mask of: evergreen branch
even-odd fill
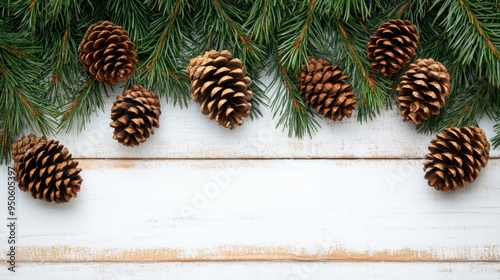
[[[103,110],[104,106],[104,101],[102,96],[100,83],[93,78],[90,78],[78,88],[75,99],[65,107],[67,107],[64,111],[60,113],[60,121],[59,130],[65,129],[67,133],[76,126],[78,132],[83,130],[85,126],[90,120],[90,115],[97,112],[97,109]]]
[[[217,0],[213,0],[213,4],[217,12],[217,13],[223,20],[233,31],[238,37],[240,40],[242,45],[248,50],[252,50],[253,46],[249,44],[250,40],[250,38],[249,37],[244,35],[242,31],[238,28],[233,20],[232,20],[221,6],[221,3]]]
[[[457,57],[457,63],[461,63],[462,66],[471,65],[475,68],[479,76],[486,76],[489,83],[497,87],[500,87],[500,36],[499,32],[495,32],[500,24],[500,13],[497,7],[494,3],[486,1],[473,3],[466,0],[446,1],[440,0],[435,3],[443,3],[437,16],[446,15],[440,24],[445,27],[450,39],[450,47]]]
[[[421,23],[426,22],[422,19],[427,18],[432,22],[436,19],[428,16],[429,12],[431,12],[432,2],[427,0],[419,1],[406,0],[396,4],[393,11],[389,13],[389,16],[398,19],[405,19],[410,21],[417,26]],[[384,18],[385,22],[388,18]],[[382,23],[380,22],[377,26],[378,26]]]
[[[495,132],[495,136],[491,139],[492,145],[495,149],[496,148],[500,147],[500,123],[497,123],[494,127]]]
[[[148,1],[138,0],[114,0],[112,1],[106,1],[106,8],[107,12],[110,16],[110,20],[115,24],[123,26],[125,30],[127,30],[132,41],[137,43],[142,38],[146,37],[148,33],[150,24],[150,17],[145,15],[151,14],[152,7],[147,6]]]
[[[336,18],[335,22],[338,28],[339,29],[346,46],[350,54],[351,59],[353,60],[361,74],[364,80],[366,80],[368,85],[370,89],[374,90],[376,86],[376,82],[373,77],[373,76],[368,75],[368,72],[366,68],[362,63],[360,57],[356,51],[356,48],[350,39],[350,35],[348,34],[346,29],[341,22],[337,19]]]
[[[44,50],[41,56],[44,66],[39,70],[40,74],[40,79],[45,85],[44,98],[48,99],[53,103],[60,106],[73,99],[79,81],[84,72],[78,61],[78,44],[83,36],[82,26],[87,26],[78,24],[82,21],[93,21],[90,15],[96,14],[92,10],[92,6],[86,1],[73,0],[61,1],[32,1],[28,7],[26,1],[17,0],[12,2],[11,8],[19,21],[22,29],[29,30],[35,44],[40,46]]]
[[[277,26],[279,26],[279,20],[281,17],[282,8],[284,5],[284,0],[257,0],[252,3],[252,7],[249,14],[247,22],[245,24],[244,28],[247,28],[252,36],[252,38],[258,42],[258,44],[262,44],[267,45],[272,44],[273,38],[276,31]]]
[[[309,28],[313,15],[313,9],[316,2],[316,0],[311,0],[308,5],[308,9],[306,19],[299,36],[294,40],[293,49],[296,51],[302,46],[304,45],[303,42],[307,36],[307,35]]]
[[[380,77],[375,77],[369,70],[369,63],[366,57],[366,39],[353,41],[357,37],[353,34],[366,33],[362,27],[353,22],[347,23],[336,17],[333,21],[335,25],[335,29],[331,32],[332,36],[332,51],[335,51],[338,62],[344,66],[343,69],[349,76],[348,81],[353,87],[358,96],[358,120],[362,122],[371,119],[377,115],[384,107],[388,106],[389,91],[390,93],[389,82]]]
[[[15,141],[9,134],[0,132],[0,164],[8,164],[10,160],[11,156],[10,148],[12,143]]]
[[[340,18],[345,21],[349,21],[359,17],[364,20],[370,17],[372,12],[377,7],[382,6],[381,2],[377,0],[376,1],[356,0],[338,0],[334,1],[328,0],[318,0],[318,12],[327,17],[334,18]]]
[[[403,3],[397,10],[396,14],[396,18],[399,19],[403,18],[403,16],[410,6],[411,2],[412,1],[408,0],[404,2]]]
[[[7,141],[1,143],[0,154],[0,162],[7,162],[11,155],[7,152],[10,146],[12,140],[17,138],[23,131],[25,127],[43,134],[50,134],[54,129],[56,111],[51,103],[42,97],[44,89],[40,86],[39,79],[39,68],[43,65],[38,58],[41,49],[32,45],[27,32],[13,32],[10,28],[10,24],[0,19],[0,32],[3,34],[0,38],[0,111],[4,113],[0,118],[0,132]]]
[[[499,57],[500,59],[500,52],[499,50],[492,41],[486,33],[482,23],[479,20],[472,11],[467,5],[467,3],[463,0],[457,0],[458,2],[466,13],[470,21],[474,26],[474,27],[483,39],[490,50],[493,54],[493,55]]]
[[[269,85],[268,90],[277,86],[276,90],[272,98],[271,109],[273,112],[273,118],[279,115],[279,118],[277,126],[282,126],[283,130],[288,127],[288,136],[302,138],[306,133],[311,137],[313,133],[317,131],[319,127],[318,123],[315,119],[312,111],[305,103],[299,92],[296,79],[290,76],[290,70],[285,67],[281,62],[282,60],[279,54],[279,50],[276,50],[276,67],[275,76],[271,84]]]
[[[278,50],[282,55],[280,56],[282,60],[280,63],[286,68],[291,70],[294,73],[298,73],[302,65],[307,62],[308,56],[313,52],[310,48],[310,37],[321,37],[323,28],[321,27],[319,15],[315,15],[315,9],[316,0],[310,0],[307,4],[303,3],[292,3],[287,5],[286,10],[290,14],[295,13],[299,15],[295,18],[291,17],[288,20],[284,21],[278,31],[277,40],[278,46]],[[310,34],[313,32],[317,32],[314,34]]]
[[[0,0],[0,111],[9,112],[0,116],[0,159],[8,157],[8,144],[27,128],[47,133],[53,131],[55,110],[53,104],[60,107],[60,129],[76,126],[82,129],[92,113],[103,106],[100,84],[88,79],[78,60],[78,45],[88,25],[101,20],[108,19],[125,27],[136,44],[140,63],[136,74],[129,83],[140,83],[184,107],[190,100],[189,83],[185,68],[190,58],[201,54],[208,49],[228,49],[243,62],[246,72],[252,79],[252,117],[260,115],[259,106],[268,102],[260,76],[269,63],[274,77],[270,87],[277,90],[272,97],[271,107],[274,117],[279,117],[278,126],[289,129],[289,134],[301,137],[307,133],[311,135],[319,126],[313,117],[317,114],[306,105],[298,90],[296,76],[309,56],[323,57],[338,65],[349,76],[348,81],[358,96],[358,119],[362,121],[372,118],[383,108],[391,105],[391,99],[395,94],[391,82],[396,82],[398,77],[389,80],[373,73],[366,57],[366,44],[375,27],[392,18],[408,19],[418,26],[420,39],[417,57],[431,57],[446,65],[451,77],[452,92],[439,116],[435,116],[418,126],[419,131],[430,132],[449,126],[476,124],[484,115],[500,120],[500,31],[500,7],[496,1],[446,0],[420,1],[398,0],[385,1],[377,0],[209,0],[118,0],[114,1],[78,0],[41,1],[37,0]],[[500,124],[496,124],[493,144],[500,145]]]
[[[253,97],[251,101],[252,107],[250,116],[252,120],[261,117],[262,113],[260,107],[263,106],[267,106],[269,99],[266,94],[265,85],[261,82],[260,77],[260,73],[254,72],[250,72],[246,73],[252,78],[252,84],[250,85],[250,89],[253,93]]]
[[[166,19],[159,17],[152,22],[149,35],[139,41],[138,50],[140,56],[146,57],[138,68],[138,75],[134,80],[138,83],[143,84],[148,88],[156,91],[161,96],[168,96],[167,100],[172,99],[175,104],[179,103],[181,107],[187,105],[190,99],[189,88],[189,84],[185,70],[183,66],[187,64],[187,58],[184,53],[188,43],[185,34],[189,33],[189,26],[185,26],[183,23],[182,13],[190,7],[185,0],[176,0],[175,3],[165,4],[165,6],[159,6],[164,12],[169,11]]]
[[[160,38],[159,39],[158,45],[156,47],[150,62],[147,67],[148,71],[148,72],[152,72],[154,70],[152,70],[154,66],[155,65],[159,55],[162,47],[173,26],[173,24],[175,20],[179,13],[181,2],[181,0],[177,0],[172,12],[167,20],[167,23],[165,28]]]
[[[71,27],[67,27],[64,31],[61,39],[57,41],[52,48],[47,50],[48,52],[45,58],[45,63],[48,67],[46,68],[47,84],[46,98],[50,100],[55,104],[61,106],[73,98],[73,95],[79,82],[79,77],[83,76],[84,72],[78,60],[77,43],[75,39],[76,35],[71,35],[74,33]]]

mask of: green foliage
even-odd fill
[[[42,50],[38,47],[32,45],[28,32],[15,32],[11,30],[9,21],[0,20],[0,63],[0,113],[0,122],[1,126],[0,131],[2,143],[2,147],[0,150],[0,159],[3,164],[9,157],[9,148],[11,143],[15,140],[17,135],[21,134],[27,124],[29,130],[38,131],[43,134],[49,133],[55,129],[55,123],[54,119],[56,112],[47,99],[43,98],[43,93],[45,89],[40,82],[41,77],[38,70],[42,65],[39,55]]]
[[[390,79],[381,77],[371,68],[366,56],[366,46],[370,37],[383,22],[395,18],[408,19],[418,27],[420,40],[416,58],[433,58],[446,66],[451,76],[452,89],[447,104],[439,114],[417,126],[419,132],[434,133],[447,127],[475,124],[484,116],[500,121],[500,7],[498,1],[446,0],[370,0],[143,0],[121,0],[109,1],[87,0],[0,0],[0,110],[5,113],[0,114],[0,158],[4,163],[8,158],[10,143],[26,132],[52,133],[59,130],[84,129],[90,115],[103,108],[103,92],[107,93],[106,88],[95,81],[85,72],[78,59],[78,47],[88,26],[98,21],[109,20],[125,28],[136,45],[140,62],[133,77],[128,83],[139,83],[155,91],[166,100],[185,107],[191,102],[186,67],[190,59],[211,49],[228,49],[243,62],[246,70],[253,81],[251,88],[254,93],[252,118],[261,115],[260,107],[269,105],[278,123],[290,136],[301,137],[312,134],[320,128],[319,116],[306,105],[297,88],[297,75],[309,56],[321,57],[339,66],[348,76],[358,97],[357,117],[361,121],[371,120],[382,110],[394,104],[396,86],[402,73]],[[500,124],[497,124],[493,141],[494,146],[500,146]],[[273,80],[268,86],[262,81],[268,77]]]
[[[152,1],[144,1],[148,8],[151,20],[146,28],[148,29],[144,36],[139,39],[136,44],[141,62],[138,68],[138,72],[137,77],[132,81],[155,91],[161,96],[167,96],[169,100],[173,100],[174,104],[178,103],[182,106],[187,106],[189,99],[189,84],[185,68],[189,57],[185,50],[189,48],[189,41],[188,36],[191,30],[189,22],[190,1],[185,0],[167,1]]]

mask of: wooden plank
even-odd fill
[[[475,183],[454,193],[439,193],[425,184],[421,160],[152,160],[81,160],[84,183],[78,198],[65,205],[56,205],[33,199],[26,193],[17,192],[17,257],[19,261],[53,261],[57,262],[102,261],[127,261],[286,260],[412,261],[500,261],[500,160],[492,160]],[[0,217],[6,217],[7,191],[0,192]],[[3,260],[7,252],[7,239],[2,239],[0,246]],[[6,183],[6,166],[0,168],[0,182]],[[0,228],[0,236],[7,236],[7,226]]]
[[[361,124],[356,121],[356,113],[352,118],[339,122],[317,119],[323,128],[311,138],[298,139],[290,138],[280,128],[276,128],[276,120],[272,120],[272,113],[264,108],[264,117],[256,121],[246,120],[244,125],[232,131],[222,127],[199,112],[199,106],[193,103],[186,110],[163,103],[159,129],[155,129],[155,134],[145,143],[133,148],[123,146],[112,138],[113,130],[109,126],[110,121],[109,114],[116,92],[107,99],[104,111],[91,118],[91,123],[83,133],[62,133],[56,136],[77,158],[421,158],[426,154],[429,143],[433,136],[418,134],[413,123],[404,123],[396,110],[385,112],[373,121]],[[493,137],[493,122],[485,120],[481,124],[489,137]],[[500,157],[500,151],[496,150],[491,152],[491,157]]]
[[[445,280],[466,279],[475,280],[496,280],[500,278],[500,263],[383,263],[323,262],[309,262],[305,263],[287,262],[255,262],[233,263],[193,262],[191,263],[21,263],[15,273],[6,273],[6,270],[1,270],[0,275],[12,276],[7,279],[39,280],[42,274],[44,279],[87,279],[98,280],[119,279],[123,280],[132,279],[174,279],[197,280],[201,278],[209,280],[237,279],[241,280],[274,279],[300,280],[363,279],[370,280],[374,279],[395,280],[405,279],[410,280],[433,279]]]

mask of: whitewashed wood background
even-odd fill
[[[385,112],[373,121],[360,125],[354,118],[336,123],[321,119],[322,129],[311,139],[289,139],[276,125],[268,110],[264,110],[264,118],[247,122],[232,132],[201,115],[196,103],[183,110],[162,102],[161,126],[147,142],[136,148],[125,147],[112,139],[109,111],[119,89],[107,99],[105,110],[94,117],[84,132],[55,135],[80,162],[84,182],[77,198],[64,205],[51,204],[32,199],[28,193],[17,192],[16,273],[7,271],[7,166],[0,166],[0,181],[4,186],[0,192],[0,215],[6,224],[0,227],[1,279],[305,279],[500,279],[500,151],[493,149],[489,163],[475,183],[453,193],[441,193],[428,186],[423,177],[422,162],[432,135],[417,134],[412,123],[403,123],[396,110]],[[493,122],[481,122],[489,137],[493,136]]]

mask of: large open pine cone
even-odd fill
[[[11,146],[11,150],[12,158],[14,162],[14,169],[16,173],[16,180],[19,180],[19,165],[24,159],[25,152],[32,148],[36,146],[39,142],[46,141],[44,138],[39,138],[34,135],[35,134],[30,134],[27,136],[21,137],[18,141],[14,142]]]
[[[211,119],[215,119],[219,124],[227,128],[232,129],[243,124],[243,118],[250,114],[251,105],[250,101],[253,96],[252,92],[249,88],[251,81],[250,77],[246,76],[241,60],[234,58],[230,52],[226,50],[219,52],[212,50],[200,56],[191,59],[187,68],[188,76],[191,82],[192,99],[196,102],[200,103],[200,110]]]
[[[50,140],[46,141],[41,141],[32,148],[26,151],[23,159],[19,164],[17,171],[19,175],[18,186],[23,191],[30,191],[33,197],[38,199],[42,199],[48,202],[64,203],[69,201],[72,197],[76,197],[80,190],[80,186],[83,180],[79,174],[82,169],[78,167],[78,162],[72,159],[72,156],[65,147],[55,140]]]
[[[447,128],[433,139],[429,148],[430,153],[426,155],[426,160],[424,163],[424,171],[428,170],[425,175],[429,185],[443,192],[463,187],[466,182],[472,183],[478,176],[482,167],[486,166],[489,156],[490,145],[484,132],[481,128],[472,126],[468,127],[461,127]]]
[[[134,85],[129,89],[125,90],[122,94],[118,96],[113,104],[111,115],[112,123],[109,125],[115,129],[113,138],[117,140],[125,146],[136,146],[146,141],[154,132],[153,127],[159,128],[159,118],[161,113],[159,97],[153,92],[141,86]]]
[[[412,120],[416,125],[430,118],[430,116],[439,114],[440,109],[444,106],[451,89],[450,77],[444,65],[431,59],[418,59],[416,62],[411,64],[408,69],[401,78],[400,82],[396,90],[399,95],[397,98],[398,106],[405,121]]]
[[[368,58],[372,63],[372,67],[377,70],[382,76],[391,76],[398,73],[404,66],[406,66],[415,55],[419,39],[417,27],[407,20],[398,20],[391,20],[382,24],[378,29],[374,35],[370,37],[370,40],[367,46],[368,54]]]
[[[134,72],[137,62],[137,55],[135,49],[135,45],[131,40],[127,32],[121,26],[117,26],[108,21],[101,21],[90,26],[87,31],[79,47],[79,58],[85,70],[95,77],[98,81],[102,82],[106,85],[114,85],[120,82],[127,81]]]
[[[300,93],[305,99],[307,105],[314,109],[325,117],[334,120],[342,120],[343,116],[351,117],[352,113],[356,106],[356,98],[351,85],[345,82],[347,76],[336,66],[325,60],[308,57],[308,67],[304,64],[298,78],[298,82]]]

